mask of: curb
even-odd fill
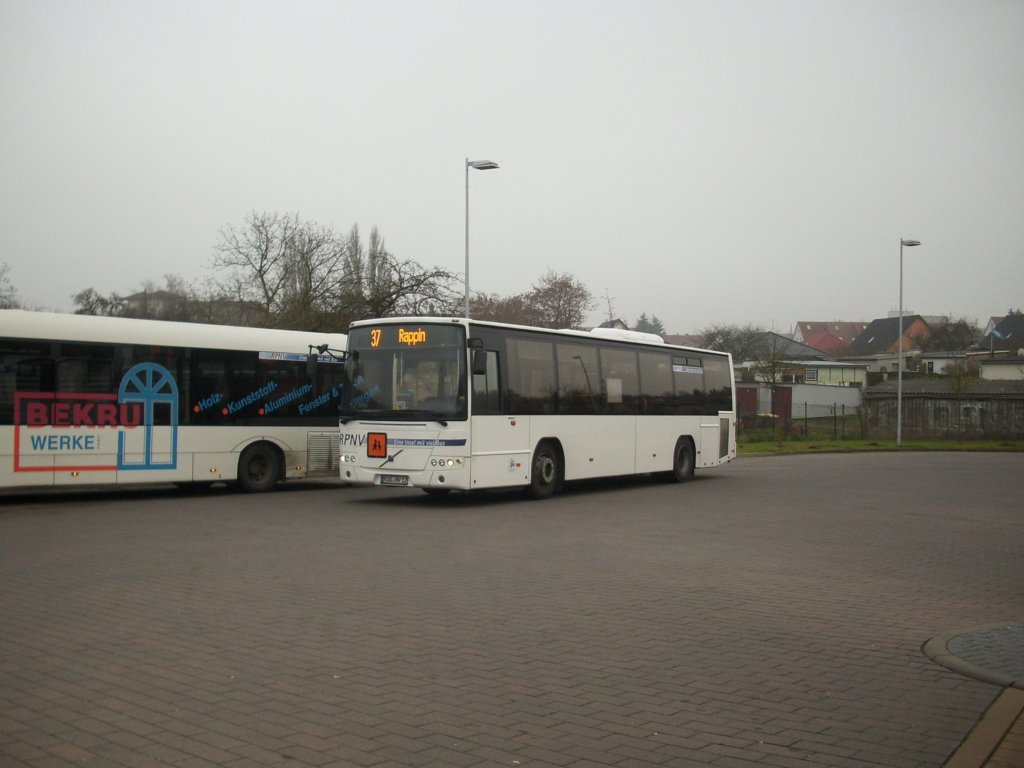
[[[950,643],[964,637],[975,635],[988,635],[989,643],[995,633],[1010,633],[1019,648],[1024,649],[1024,625],[1005,623],[992,626],[981,627],[959,631],[943,637],[935,637],[927,641],[921,648],[923,655],[941,666],[976,680],[1004,688],[1013,688],[1024,690],[1024,674],[1020,674],[1020,667],[1012,673],[996,670],[975,663],[965,658],[962,651],[956,652],[949,648]]]
[[[956,750],[944,764],[942,768],[983,768],[991,758],[997,757],[997,753],[1015,723],[1020,723],[1021,716],[1024,711],[1024,691],[1013,688],[1007,688],[1000,694]],[[1024,726],[1018,724],[1017,731],[1024,730]]]
[[[946,644],[947,638],[933,638],[924,644],[921,651],[925,656],[934,662],[950,670],[979,681],[1005,688],[1015,687],[1024,690],[1024,681],[980,667],[950,652]]]
[[[929,639],[921,648],[923,655],[932,661],[950,670],[975,680],[1003,688],[957,748],[943,764],[943,768],[998,768],[1020,764],[1024,739],[1024,668],[1020,663],[1024,649],[1024,626],[1017,624],[1003,624],[961,631],[948,636]],[[964,655],[971,655],[974,660],[968,660]]]

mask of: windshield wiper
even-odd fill
[[[443,426],[448,426],[448,422],[444,417],[444,415],[433,411],[412,409],[414,410],[404,410],[397,413],[407,414],[411,417],[416,418],[425,418],[436,422]]]
[[[345,413],[339,416],[339,423],[343,425],[353,420],[364,417],[379,418],[384,414],[390,412],[383,410],[362,410]]]
[[[394,461],[397,456],[405,450],[400,448],[396,453],[388,455],[384,462],[378,467],[381,468]]]
[[[406,421],[410,420],[423,419],[436,422],[443,426],[448,426],[448,422],[444,415],[436,412],[418,409],[388,410],[364,410],[339,416],[339,423],[344,424],[357,418],[390,419]]]

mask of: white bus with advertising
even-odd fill
[[[345,335],[8,310],[0,310],[0,488],[54,487],[134,483],[211,484],[220,481],[231,482],[248,491],[266,491],[285,479],[313,476],[338,476],[337,425],[342,388]],[[321,364],[309,365],[311,353]]]
[[[431,494],[522,486],[534,498],[547,498],[565,482],[589,478],[654,473],[682,482],[697,469],[717,466],[736,457],[735,404],[732,359],[727,353],[668,345],[657,336],[617,330],[559,331],[461,319],[413,317],[356,322],[348,331],[348,358],[340,424],[341,478],[353,484],[421,488]]]

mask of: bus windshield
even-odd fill
[[[429,421],[465,420],[467,416],[466,393],[466,342],[463,328],[457,325],[419,324],[383,324],[354,328],[348,338],[349,357],[346,366],[346,384],[341,419],[368,418]]]

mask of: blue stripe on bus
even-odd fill
[[[464,439],[441,439],[419,438],[389,438],[387,442],[389,446],[418,447],[442,447],[465,446],[468,440]]]

